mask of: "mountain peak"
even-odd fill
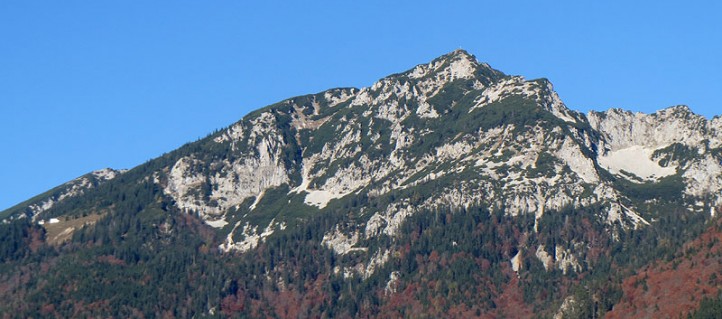
[[[446,57],[451,58],[466,58],[470,59],[475,60],[475,59],[474,55],[463,49],[459,48],[444,55],[440,57],[442,58]]]
[[[486,63],[479,62],[475,57],[463,49],[458,49],[433,59],[430,63],[418,65],[410,70],[400,74],[412,80],[420,81],[429,80],[435,83],[433,86],[437,86],[446,83],[461,79],[478,81],[480,85],[485,86],[504,77],[505,74],[492,68]]]
[[[450,80],[461,78],[469,79],[474,77],[479,64],[473,56],[462,50],[457,50],[441,56],[433,60],[427,64],[418,65],[409,72],[409,77],[413,79],[420,79],[434,74],[445,73],[450,76]]]
[[[686,105],[674,105],[661,110],[656,113],[666,113],[670,112],[675,113],[689,114],[693,113],[691,109]]]

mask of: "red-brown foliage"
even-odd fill
[[[684,317],[691,311],[698,308],[700,301],[705,297],[716,297],[722,283],[722,242],[722,233],[718,227],[711,227],[695,240],[685,245],[681,252],[677,254],[676,258],[668,262],[659,262],[646,266],[636,274],[624,280],[623,285],[623,297],[611,312],[607,313],[606,318],[671,318]]]

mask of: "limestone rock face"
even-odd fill
[[[342,224],[328,225],[321,243],[338,255],[367,254],[366,262],[338,266],[337,272],[366,277],[389,259],[394,240],[405,221],[413,215],[443,210],[458,211],[475,207],[510,216],[532,216],[536,223],[546,215],[569,209],[596,207],[599,212],[590,217],[608,226],[608,232],[654,226],[654,216],[649,210],[672,198],[698,214],[714,214],[722,203],[722,119],[708,120],[691,112],[686,106],[669,107],[652,114],[634,113],[617,109],[585,114],[568,109],[547,79],[530,80],[504,74],[460,49],[407,71],[383,78],[367,88],[339,88],[286,100],[253,112],[225,129],[152,162],[146,172],[135,174],[131,183],[147,183],[160,189],[167,209],[195,215],[224,235],[225,240],[218,248],[226,252],[245,252],[253,249],[269,237],[312,216],[334,213],[344,215]],[[510,261],[517,272],[524,266],[524,259],[536,257],[548,271],[576,272],[582,268],[588,244],[581,242],[555,246],[536,244],[520,248]],[[120,171],[102,170],[75,180],[53,195],[25,204],[26,216],[35,217],[66,198],[83,194],[86,190],[120,175]],[[658,186],[670,192],[641,198],[636,189],[654,189]],[[391,244],[377,245],[379,239]]]

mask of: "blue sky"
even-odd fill
[[[234,122],[252,110],[289,97],[345,86],[364,87],[389,74],[400,72],[460,47],[507,74],[549,78],[569,108],[584,111],[619,107],[648,113],[671,105],[682,104],[709,118],[722,112],[718,96],[722,89],[722,23],[720,2],[628,1],[303,1],[254,3],[246,1],[8,1],[0,1],[0,147],[0,210],[97,168],[130,168]]]

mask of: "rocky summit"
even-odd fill
[[[0,213],[3,222],[0,291],[6,301],[0,308],[3,317],[66,317],[70,316],[343,318],[372,317],[530,318],[655,317],[696,315],[721,305],[716,296],[722,283],[718,239],[722,239],[717,213],[722,212],[722,118],[705,119],[685,106],[672,106],[649,115],[617,109],[584,114],[566,107],[548,80],[506,75],[460,49],[407,71],[384,78],[366,88],[342,88],[291,98],[258,110],[226,128],[125,172],[107,169],[88,174]],[[684,297],[662,289],[641,292],[629,287],[646,287],[651,279],[638,274],[661,274],[689,258],[691,250],[701,265],[716,265],[701,278],[691,276],[694,266],[675,274],[679,287],[691,287]],[[641,295],[657,300],[635,306]]]

